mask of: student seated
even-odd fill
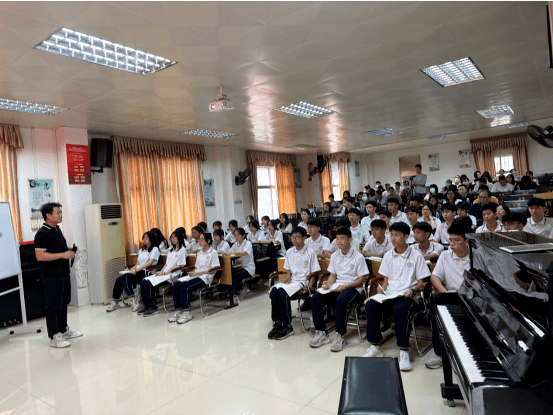
[[[292,225],[289,221],[288,215],[285,213],[281,213],[279,217],[280,224],[279,222],[278,228],[281,232],[290,233],[292,232]]]
[[[158,247],[160,251],[169,249],[169,244],[167,240],[159,228],[153,228],[149,231],[153,231],[156,235],[156,236],[158,243]]]
[[[202,233],[199,237],[200,252],[198,250],[194,271],[188,273],[188,275],[178,279],[173,286],[173,296],[174,306],[176,311],[169,317],[168,321],[183,324],[191,320],[190,310],[191,294],[193,290],[201,289],[211,283],[216,271],[213,269],[220,267],[219,258],[217,252],[211,247],[212,239],[211,234],[207,233]]]
[[[506,178],[503,174],[498,177],[498,182],[494,183],[491,189],[492,193],[502,193],[509,192],[513,191],[514,187],[512,184],[507,183]]]
[[[235,242],[234,235],[234,231],[238,228],[238,224],[236,220],[230,220],[228,225],[229,231],[226,235],[225,237],[225,241],[229,243],[233,243]]]
[[[222,225],[221,221],[214,221],[212,225],[213,231],[219,229],[223,230],[223,238],[224,236],[224,230],[222,229]]]
[[[287,272],[285,279],[280,283],[275,285],[271,290],[269,294],[271,301],[273,327],[268,336],[269,339],[281,340],[286,338],[293,334],[290,297],[302,289],[307,289],[307,284],[313,286],[315,273],[321,270],[315,252],[305,244],[307,233],[304,228],[298,226],[293,229],[292,236],[293,247],[286,252],[284,267]],[[312,277],[309,281],[308,277]]]
[[[301,209],[301,215],[300,213],[301,220],[298,225],[299,226],[303,228],[307,231],[308,223],[309,218],[311,217],[311,213],[309,210],[305,209]]]
[[[397,222],[403,222],[407,224],[408,222],[407,218],[404,212],[400,212],[399,209],[400,204],[398,199],[396,198],[389,198],[386,203],[387,207],[391,214],[390,225]]]
[[[268,225],[270,221],[271,220],[269,216],[263,216],[261,220],[261,226],[260,228],[265,234],[268,233]]]
[[[365,245],[363,249],[362,254],[367,257],[378,257],[382,258],[387,252],[393,249],[392,243],[389,238],[386,234],[386,230],[387,226],[386,222],[380,219],[377,219],[371,222],[371,229],[372,237],[370,241]]]
[[[367,201],[365,205],[366,215],[361,219],[361,225],[364,229],[365,235],[370,235],[372,221],[379,219],[378,213],[379,209],[379,205],[374,201]]]
[[[416,242],[415,241],[413,233],[413,226],[418,223],[419,215],[419,210],[417,207],[413,206],[409,206],[406,210],[406,214],[408,222],[408,224],[411,230],[409,237],[407,241],[408,244],[412,244]]]
[[[384,280],[377,288],[378,294],[392,295],[400,292],[400,296],[386,300],[381,303],[370,299],[366,303],[365,309],[367,316],[367,340],[371,345],[362,357],[382,357],[383,353],[380,349],[380,344],[383,339],[380,327],[380,323],[382,319],[382,314],[392,314],[395,324],[395,331],[397,343],[400,349],[399,368],[403,371],[412,371],[408,351],[409,347],[408,326],[408,310],[412,303],[415,292],[415,288],[422,289],[422,280],[430,275],[429,269],[422,255],[412,247],[406,245],[410,230],[408,225],[399,221],[390,226],[391,239],[394,249],[385,254],[378,273],[383,276]]]
[[[424,259],[428,260],[439,257],[442,252],[444,251],[444,247],[440,244],[436,242],[430,242],[429,238],[431,237],[432,233],[432,228],[428,223],[424,222],[419,222],[414,225],[412,229],[415,243],[412,247],[417,251],[422,254]]]
[[[523,229],[527,223],[527,219],[525,215],[521,213],[509,212],[504,215],[503,220],[504,231],[523,231]]]
[[[187,253],[189,254],[193,254],[197,253],[200,249],[199,240],[200,235],[204,233],[204,229],[200,226],[194,226],[191,231],[192,239],[189,244],[187,248]]]
[[[441,223],[440,219],[434,216],[434,207],[433,205],[429,203],[425,203],[421,209],[421,217],[417,220],[420,222],[425,222],[429,224],[431,226],[432,230],[436,230]]]
[[[348,314],[348,304],[357,300],[361,292],[365,277],[369,275],[369,271],[366,262],[362,254],[351,245],[352,241],[351,232],[347,227],[340,227],[336,233],[337,246],[339,250],[332,254],[328,268],[330,275],[327,281],[322,284],[322,289],[330,289],[334,283],[339,284],[331,291],[324,295],[317,291],[312,298],[312,309],[313,319],[316,331],[315,335],[310,342],[310,346],[316,348],[330,342],[324,319],[324,307],[335,304],[336,310],[336,335],[332,340],[331,351],[341,351],[346,343],[344,337],[346,333]]]
[[[422,203],[422,199],[421,195],[417,194],[410,199],[410,202],[409,207],[414,207],[418,209],[420,209]]]
[[[350,222],[350,230],[352,234],[352,238],[355,239],[361,243],[363,243],[370,238],[370,233],[365,233],[365,229],[360,225],[361,218],[361,214],[360,210],[356,208],[349,209],[348,218]]]
[[[207,229],[208,227],[206,222],[201,221],[201,222],[198,223],[197,226],[203,229],[203,232],[207,232]]]
[[[253,221],[255,219],[253,215],[248,215],[246,218],[246,225],[242,228],[245,230],[246,234],[249,234],[250,232],[250,226],[249,226],[252,220]]]
[[[237,228],[235,231],[235,242],[229,251],[222,252],[222,255],[226,256],[235,255],[240,257],[235,259],[235,264],[232,268],[233,303],[239,306],[239,296],[243,296],[246,291],[246,287],[241,285],[243,280],[249,278],[255,274],[255,264],[253,254],[253,248],[251,242],[246,239],[246,234],[243,228]]]
[[[531,216],[523,230],[526,232],[533,233],[548,238],[553,239],[553,219],[545,217],[545,200],[540,198],[532,197],[528,202],[528,209]]]
[[[268,223],[268,232],[264,235],[264,240],[260,241],[266,243],[273,242],[275,245],[276,253],[275,257],[284,257],[286,253],[286,249],[285,246],[282,232],[277,229],[279,222],[278,220],[270,220]]]
[[[251,242],[261,241],[265,239],[265,235],[263,231],[260,229],[260,225],[258,221],[254,219],[250,221],[249,226],[249,234],[247,235],[247,239]]]
[[[172,246],[167,255],[166,263],[164,267],[154,275],[149,276],[143,279],[140,283],[140,291],[142,299],[143,308],[137,312],[145,317],[148,317],[160,313],[156,304],[155,289],[153,288],[164,282],[169,281],[173,284],[176,279],[181,273],[175,269],[186,265],[186,258],[187,252],[184,246],[184,235],[180,232],[175,231],[171,234],[170,238]]]
[[[332,254],[338,251],[339,249],[337,243],[337,239],[334,239],[331,243],[329,248],[327,249],[329,250],[324,249],[323,252],[322,256],[327,259],[330,259]],[[345,227],[350,228],[350,223],[349,219],[346,217],[340,220],[339,226],[341,227]],[[353,248],[357,251],[359,250],[360,243],[361,242],[356,239],[352,238],[351,244]]]
[[[385,235],[389,237],[390,235],[390,231],[391,219],[392,215],[391,212],[386,209],[384,209],[379,212],[379,218],[385,222],[387,227],[385,233]]]
[[[323,206],[323,209],[322,216],[326,217],[330,217],[333,216],[334,212],[333,214],[334,209],[331,204],[330,202],[325,202]]]
[[[122,275],[116,279],[113,289],[112,301],[106,309],[108,313],[123,307],[119,302],[124,289],[127,294],[129,303],[132,307],[132,311],[137,312],[141,305],[140,298],[140,292],[135,292],[135,288],[145,277],[147,268],[158,263],[160,255],[156,234],[152,231],[147,231],[142,237],[142,241],[143,245],[138,254],[137,260],[137,264],[131,268],[129,272]]]
[[[431,281],[436,292],[456,291],[459,289],[464,280],[464,272],[470,270],[470,262],[468,242],[466,238],[466,233],[470,232],[470,222],[467,217],[462,217],[455,220],[448,230],[450,237],[450,249],[441,254],[431,276]],[[442,366],[441,348],[440,343],[439,334],[433,309],[431,309],[430,315],[431,319],[433,348],[436,356],[426,361],[425,364],[429,369],[435,369]]]
[[[187,248],[188,248],[189,243],[187,239],[188,239],[187,232],[186,234],[186,229],[183,227],[179,227],[175,229],[175,232],[180,232],[183,234],[184,242],[184,247]]]
[[[477,219],[483,219],[481,207],[488,204],[492,204],[497,207],[498,203],[494,202],[492,199],[490,191],[486,188],[482,188],[479,192],[478,198],[470,208],[468,212],[469,215],[473,215]],[[494,196],[493,199],[497,200]]]
[[[481,226],[476,229],[476,233],[495,232],[499,232],[504,230],[501,222],[498,222],[496,212],[497,207],[491,204],[488,204],[481,207],[484,222]]]
[[[218,252],[222,252],[230,250],[230,246],[228,242],[224,239],[224,234],[223,230],[219,228],[219,229],[214,230],[213,235],[213,241],[212,248]]]
[[[307,232],[309,236],[305,243],[307,247],[311,249],[315,252],[318,257],[323,258],[323,251],[329,251],[330,247],[330,239],[324,235],[320,234],[320,230],[322,226],[322,224],[320,220],[316,218],[309,218]]]
[[[455,205],[451,203],[445,203],[442,207],[442,214],[444,221],[436,230],[435,234],[432,238],[432,241],[437,242],[441,244],[449,244],[449,235],[447,232],[447,230],[451,225],[455,219],[456,214],[457,210]]]
[[[468,210],[470,209],[470,205],[466,202],[462,202],[457,204],[457,214],[456,218],[459,217],[466,217],[470,218],[472,223],[471,228],[474,229],[477,227],[477,221],[476,217],[473,216],[468,214]]]

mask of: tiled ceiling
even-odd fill
[[[504,134],[513,131],[501,126],[491,128],[491,120],[480,117],[473,111],[507,104],[516,112],[509,122],[546,120],[553,117],[553,69],[549,69],[545,2],[0,2],[0,97],[70,108],[60,114],[49,116],[0,111],[0,122],[16,123],[26,127],[51,128],[62,126],[86,128],[89,132],[286,152],[296,152],[285,147],[302,143],[314,145],[318,153],[360,149],[394,143],[403,145],[440,134],[474,136]],[[32,49],[39,43],[63,26],[174,60],[179,64],[145,77]],[[421,68],[470,56],[487,79],[444,89],[421,72]],[[273,109],[302,100],[337,112],[314,120],[297,117]],[[181,135],[182,131],[198,128],[230,132],[239,136],[220,140]],[[217,98],[221,84],[235,110],[209,114],[208,103]],[[405,132],[399,136],[375,137],[364,132],[388,126]]]

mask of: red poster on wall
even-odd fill
[[[66,146],[68,169],[68,176],[69,184],[86,185],[91,185],[91,174],[89,150],[89,146],[83,145],[67,144]]]

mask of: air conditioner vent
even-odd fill
[[[121,205],[117,204],[113,204],[115,205],[105,205],[101,206],[101,219],[121,219],[122,217],[122,210]]]

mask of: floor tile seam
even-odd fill
[[[47,402],[41,398],[27,391],[21,387],[18,386],[12,383],[8,380],[6,379],[2,379],[4,380],[12,386],[17,389],[37,400],[41,403],[53,408],[61,413],[66,415],[70,415],[56,407]],[[25,386],[28,384],[26,382]]]
[[[318,411],[324,412],[325,414],[332,415],[335,413],[333,412],[329,412],[325,410],[322,410],[319,408],[314,407],[307,404],[297,413],[295,415],[299,414],[302,411],[307,408],[314,409]]]
[[[338,379],[342,378],[343,375],[338,375],[340,376],[335,377],[329,385],[322,391],[317,395],[310,401],[305,405],[308,406],[315,400],[320,396],[327,391],[327,389],[331,387],[335,381],[336,382]],[[313,408],[317,409],[321,409],[319,408],[313,407]]]
[[[160,410],[164,407],[175,401],[180,398],[189,393],[211,381],[215,379],[211,378],[210,378],[209,379],[193,387],[189,390],[172,399],[159,407],[147,413],[146,415],[149,415],[154,413]],[[209,376],[204,376],[207,377]]]

